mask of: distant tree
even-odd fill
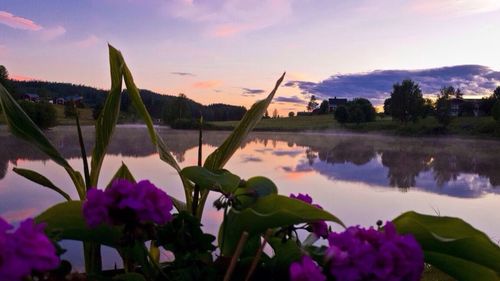
[[[328,112],[329,107],[329,103],[328,100],[323,100],[320,105],[319,110],[319,114],[327,114]]]
[[[387,115],[391,116],[392,115],[391,110],[391,98],[389,98],[385,100],[384,103],[383,110],[384,108],[384,114]]]
[[[292,111],[288,113],[288,117],[294,117],[295,115],[296,114]]]
[[[432,115],[434,112],[434,103],[431,99],[427,98],[425,100],[424,98],[424,103],[422,111],[422,117],[425,118],[428,116]]]
[[[9,75],[7,70],[5,66],[4,65],[0,65],[0,83],[4,84],[6,80],[8,80],[9,79]]]
[[[269,119],[270,117],[267,109],[266,111],[263,118],[265,119]]]
[[[417,118],[422,115],[422,110],[424,103],[421,90],[418,84],[410,80],[404,80],[401,84],[397,83],[393,85],[393,90],[391,94],[390,101],[390,108],[391,116],[395,119],[400,121],[404,123],[411,121],[415,122],[419,119]]]
[[[454,94],[456,99],[463,99],[463,95],[462,91],[458,88],[456,89]]]
[[[307,111],[311,112],[318,107],[318,103],[316,98],[315,95],[312,95],[309,102],[308,103],[307,107]]]
[[[456,91],[454,87],[450,86],[446,86],[440,89],[440,96],[447,100],[452,99],[450,98],[456,97]]]
[[[350,122],[356,123],[358,126],[361,122],[365,122],[365,118],[364,114],[362,110],[359,106],[355,106],[350,110],[349,111],[349,116]]]
[[[347,108],[343,105],[339,106],[338,106],[334,112],[334,117],[339,123],[344,124],[349,121],[349,114]]]
[[[26,101],[20,101],[19,104],[21,107],[35,124],[42,129],[46,129],[55,126],[57,122],[57,114],[55,109],[53,105],[49,103],[43,102],[37,103]]]
[[[272,118],[278,118],[279,117],[277,109],[274,109],[273,112]]]
[[[499,122],[500,122],[500,100],[497,100],[495,104],[492,109],[492,115],[495,120]]]
[[[494,91],[492,97],[497,100],[500,100],[500,86],[498,86]]]
[[[483,98],[481,100],[479,104],[479,108],[480,112],[486,116],[491,116],[491,112],[496,100],[492,95],[491,97]]]
[[[437,120],[439,124],[446,128],[450,123],[452,119],[451,112],[451,103],[450,98],[451,98],[449,89],[450,88],[446,87],[441,89],[440,94],[436,102],[435,115]]]

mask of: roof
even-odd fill
[[[336,98],[330,98],[328,101],[329,105],[342,105],[347,103],[347,98],[340,98],[334,97]]]
[[[36,94],[26,93],[22,95],[24,96],[28,96],[30,98],[39,98],[39,95]]]

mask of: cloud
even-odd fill
[[[319,82],[303,81],[296,80],[285,83],[284,87],[297,87],[305,94],[314,94],[321,98],[338,97],[345,97],[349,98],[362,97],[368,98],[375,104],[382,104],[384,100],[388,97],[392,89],[392,85],[406,79],[411,79],[418,82],[424,94],[436,95],[441,87],[449,85],[460,88],[467,95],[471,95],[482,96],[486,94],[490,94],[493,89],[500,84],[500,72],[495,71],[488,67],[479,65],[459,65],[457,66],[445,67],[417,70],[378,70],[366,73],[344,74],[334,75],[325,80]]]
[[[194,88],[201,89],[207,89],[216,87],[222,84],[222,82],[217,80],[206,80],[204,81],[199,81],[192,84],[193,89]]]
[[[8,12],[4,11],[0,11],[0,23],[8,26],[15,29],[28,30],[33,31],[37,31],[42,29],[42,27],[31,20],[21,17],[16,16]]]
[[[223,0],[205,1],[183,0],[166,1],[163,5],[163,10],[168,16],[200,24],[204,29],[206,34],[213,37],[227,37],[250,31],[259,30],[276,24],[282,21],[292,13],[291,0]]]
[[[187,72],[171,72],[172,75],[185,76],[196,76],[195,74]]]
[[[95,45],[101,41],[100,38],[93,34],[90,35],[83,39],[74,43],[77,47],[82,48],[87,48],[91,47]]]
[[[8,48],[4,45],[0,45],[0,57],[1,57],[7,54],[8,50]]]
[[[258,95],[266,92],[264,91],[266,90],[260,89],[243,88],[241,88],[243,91],[242,95],[247,96],[251,96]]]
[[[306,101],[297,96],[292,96],[290,97],[278,97],[274,99],[274,101],[284,103],[304,104],[306,103]]]
[[[66,29],[62,26],[55,26],[57,27],[49,28],[45,28],[39,32],[41,32],[41,38],[46,41],[49,41],[61,36],[65,34],[66,33]]]

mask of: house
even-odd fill
[[[335,97],[332,99],[331,97],[328,101],[328,111],[331,112],[335,111],[336,108],[347,103],[347,99],[345,98],[339,98]]]
[[[39,95],[36,94],[26,93],[22,95],[21,98],[23,100],[34,102],[39,102],[40,98],[39,99]]]
[[[65,103],[65,99],[61,97],[57,97],[59,98],[55,98],[54,101],[55,104],[64,105]]]
[[[450,107],[450,115],[453,116],[459,116],[463,114],[463,111],[464,105],[468,103],[472,104],[472,111],[474,116],[478,116],[482,115],[482,111],[481,113],[480,108],[481,99],[455,98],[450,99],[450,101],[451,106]]]
[[[83,104],[83,97],[81,96],[71,96],[67,97],[59,97],[54,99],[54,102],[55,104],[64,105],[69,102],[72,102],[76,104],[74,105],[79,105]]]

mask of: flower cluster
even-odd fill
[[[325,221],[319,221],[317,222],[311,223],[310,226],[312,230],[311,232],[318,236],[319,237],[326,238],[328,235],[328,227]],[[312,205],[317,208],[322,209],[321,205],[316,204],[312,204],[312,198],[308,195],[299,193],[298,195],[290,194],[290,198],[297,199]]]
[[[329,248],[327,252],[327,258],[331,275],[337,280],[353,281],[364,280],[376,280],[394,281],[401,280],[416,281],[420,280],[424,263],[422,250],[412,235],[399,235],[396,231],[395,226],[388,221],[384,227],[383,231],[379,231],[372,228],[367,229],[361,228],[359,226],[347,228],[344,232],[338,233],[331,233],[328,238],[329,244]]]
[[[290,278],[291,281],[325,281],[326,278],[321,271],[321,268],[308,256],[303,256],[301,261],[292,263],[289,270]]]
[[[60,262],[54,246],[44,233],[44,229],[45,225],[41,224],[35,224],[34,219],[29,219],[22,221],[16,231],[12,231],[13,227],[0,217],[0,281],[19,281],[28,276],[34,271],[39,272],[47,271],[57,268]]]
[[[102,223],[107,223],[115,225],[143,223],[151,222],[158,224],[164,224],[172,219],[171,211],[173,207],[172,199],[166,193],[155,186],[150,182],[146,180],[135,183],[125,180],[116,180],[105,191],[94,188],[89,190],[87,194],[87,199],[83,206],[83,213],[88,226],[95,227]]]

